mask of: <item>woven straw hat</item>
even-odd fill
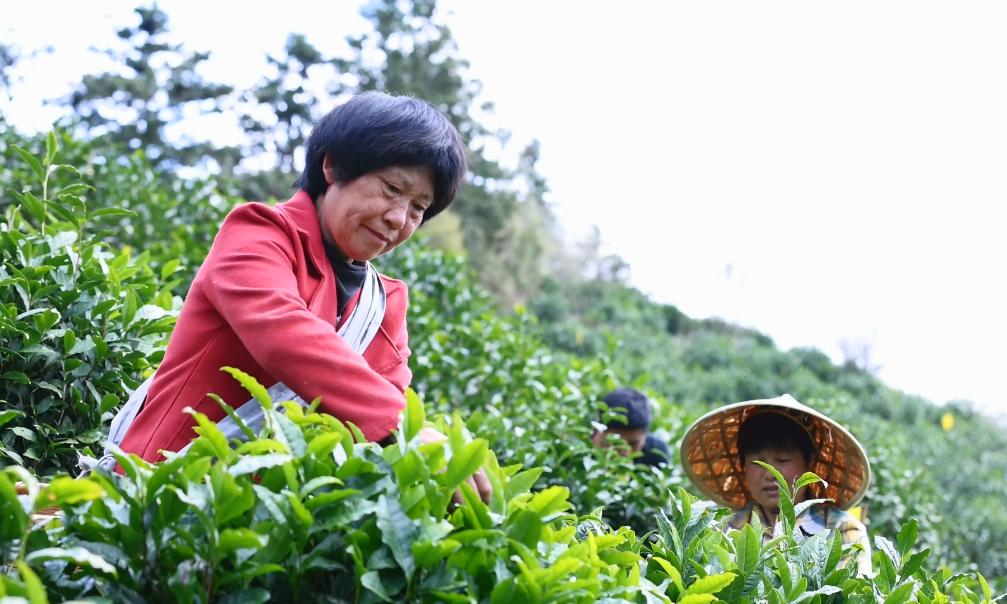
[[[755,413],[778,413],[793,419],[808,432],[817,452],[810,470],[829,483],[823,491],[821,484],[810,487],[814,497],[833,499],[839,508],[847,509],[861,500],[870,482],[870,465],[865,450],[852,434],[830,418],[785,394],[777,398],[754,400],[724,406],[708,413],[694,422],[687,431],[681,444],[681,459],[686,473],[699,490],[718,504],[736,509],[746,506],[750,499],[744,481],[744,473],[738,453],[738,436],[741,425]]]

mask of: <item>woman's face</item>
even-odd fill
[[[348,259],[355,261],[367,261],[390,251],[410,238],[421,223],[425,212],[432,202],[434,193],[433,173],[429,168],[392,166],[372,171],[344,184],[336,182],[330,161],[326,158],[322,167],[329,187],[316,203],[322,235]]]
[[[772,510],[778,509],[779,503],[779,497],[778,486],[770,472],[758,465],[754,461],[761,461],[774,467],[781,473],[788,485],[792,485],[795,479],[809,470],[809,466],[800,450],[795,447],[768,447],[761,450],[747,453],[744,458],[744,470],[746,487],[753,500],[765,509]],[[803,492],[798,494],[798,501],[803,498]]]

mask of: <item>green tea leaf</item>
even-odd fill
[[[891,561],[895,568],[901,567],[901,556],[896,548],[889,539],[879,535],[876,535],[874,539],[876,548],[890,558]]]
[[[118,575],[117,569],[103,558],[82,547],[74,547],[66,548],[52,547],[35,550],[26,556],[26,562],[42,562],[52,560],[64,560],[81,566],[85,566],[113,577]]]
[[[27,211],[40,222],[46,221],[47,211],[46,204],[29,191],[26,191],[22,194],[15,193],[15,195]]]
[[[375,512],[377,525],[382,534],[384,544],[390,548],[396,561],[408,580],[413,574],[415,570],[415,563],[412,552],[412,543],[416,541],[417,532],[416,528],[402,509],[400,504],[396,499],[381,495],[378,499]]]
[[[528,508],[539,514],[543,521],[547,522],[553,519],[559,514],[566,511],[570,506],[568,499],[569,495],[569,491],[566,487],[558,486],[552,486],[534,495],[528,504]]]
[[[448,490],[453,490],[480,468],[486,456],[488,445],[486,439],[475,439],[460,450],[455,450],[444,474],[443,483]]]
[[[34,432],[26,427],[20,426],[15,426],[9,430],[23,439],[30,442],[36,442],[37,438]]]
[[[323,432],[313,437],[307,445],[306,454],[321,459],[327,458],[339,444],[343,437],[342,433],[336,432]]]
[[[668,575],[672,582],[678,589],[680,593],[684,593],[685,589],[682,576],[679,570],[667,560],[659,556],[654,556],[650,559],[657,563],[666,574]]]
[[[234,455],[225,436],[216,423],[211,421],[203,414],[196,411],[190,407],[186,407],[183,412],[188,413],[194,417],[197,423],[197,427],[193,429],[200,437],[195,440],[192,445],[193,449],[201,449],[208,450],[212,455],[224,460],[230,460]]]
[[[698,579],[687,588],[686,594],[715,594],[732,583],[736,577],[735,573],[728,572],[707,576]]]
[[[177,259],[171,259],[165,262],[162,266],[160,271],[160,275],[162,280],[166,280],[179,269],[181,262]]]
[[[375,595],[383,602],[392,603],[393,601],[382,583],[378,571],[369,571],[360,576],[360,581],[361,585]]]
[[[802,488],[809,485],[821,482],[827,487],[827,483],[815,474],[812,472],[806,472],[796,479],[793,488],[793,492],[797,492]]]
[[[45,178],[45,170],[41,162],[26,150],[20,147],[12,145],[11,147],[32,170],[40,181]]]
[[[916,519],[913,518],[904,524],[898,534],[896,540],[898,547],[898,553],[903,557],[907,554],[916,542],[919,532],[919,525]]]
[[[413,389],[407,388],[405,393],[406,399],[406,405],[402,419],[402,428],[406,442],[410,442],[422,429],[425,422],[425,412],[422,402]]]
[[[0,472],[0,542],[9,541],[21,537],[29,522],[29,516],[22,503],[18,499],[15,483],[10,480],[5,472]],[[26,489],[29,493],[31,498],[31,489]]]
[[[533,468],[516,474],[507,480],[506,489],[506,498],[508,501],[518,495],[529,491],[534,485],[542,474],[544,468]]]
[[[756,460],[755,463],[769,472],[774,478],[778,486],[782,489],[789,491],[790,486],[778,470],[769,464],[762,461]]]
[[[703,594],[688,594],[684,596],[679,600],[678,599],[679,604],[708,604],[717,600],[716,595],[705,593]]]
[[[300,524],[303,528],[307,529],[313,524],[314,520],[310,510],[302,503],[295,493],[287,492],[287,497],[293,516]]]
[[[103,497],[105,493],[100,485],[88,479],[74,479],[65,476],[55,478],[51,483],[42,489],[35,501],[35,511],[46,507],[71,505],[85,501],[89,501]]]
[[[842,593],[842,589],[833,585],[825,585],[813,591],[806,591],[799,595],[797,599],[794,600],[794,604],[797,604],[804,601],[813,599],[817,596],[830,596],[835,594]]]
[[[752,574],[758,566],[761,558],[761,539],[750,524],[746,524],[743,528],[735,533],[734,537],[734,541],[736,556],[736,563],[743,576],[746,577]]]
[[[541,517],[535,512],[528,510],[518,510],[508,518],[507,536],[529,547],[534,547],[537,543],[541,535],[543,523]]]
[[[902,604],[910,601],[910,597],[914,588],[914,584],[910,582],[911,583],[905,583],[892,590],[890,594],[884,599],[883,604]]]
[[[6,380],[25,385],[30,383],[30,379],[25,373],[18,371],[8,371],[0,375],[0,379]],[[2,413],[16,413],[20,414],[20,412],[9,410]],[[0,425],[7,422],[0,421]]]
[[[332,476],[319,476],[305,483],[301,489],[299,494],[302,499],[306,498],[317,490],[326,487],[341,487],[344,483],[339,479]]]
[[[353,441],[359,443],[363,443],[368,442],[366,437],[359,427],[351,421],[346,421],[345,424],[352,434],[354,436]]]
[[[23,417],[24,413],[18,410],[9,410],[0,411],[0,427],[19,417]]]
[[[488,509],[485,503],[483,503],[475,489],[467,483],[464,482],[459,485],[462,495],[464,503],[464,511],[472,520],[472,525],[478,529],[488,529],[493,527],[493,523],[490,518]]]
[[[254,377],[236,368],[228,366],[223,366],[220,370],[233,376],[262,406],[264,410],[269,410],[273,409],[273,404],[266,388],[261,385]]]
[[[113,208],[100,208],[90,213],[90,218],[117,217],[136,216],[136,212],[121,208]]]
[[[839,531],[834,531],[829,538],[829,553],[825,565],[822,572],[827,575],[835,570],[838,566],[842,558],[842,539]]]
[[[28,564],[25,561],[17,560],[16,565],[23,581],[28,602],[31,604],[48,604],[48,598],[44,586],[38,577]]]
[[[122,323],[123,327],[127,327],[133,319],[139,306],[138,296],[132,288],[126,288],[122,308]]]
[[[924,563],[931,553],[929,547],[908,557],[904,562],[899,574],[900,579],[905,579],[912,576],[921,569]]]
[[[976,571],[976,578],[980,584],[984,599],[985,602],[992,602],[992,594],[988,583],[984,576],[980,573]]]
[[[273,425],[276,432],[277,439],[288,444],[292,453],[297,457],[301,457],[306,453],[307,447],[301,428],[278,410],[267,411],[267,417]]]
[[[49,131],[46,137],[45,142],[46,153],[45,158],[45,165],[52,166],[59,148],[55,133],[54,131]]]
[[[292,455],[277,453],[263,455],[249,456],[242,457],[228,468],[228,473],[235,477],[257,472],[261,470],[281,465],[289,462],[293,459]]]
[[[207,393],[207,396],[217,403],[225,412],[227,416],[231,419],[249,441],[253,441],[257,436],[251,428],[237,414],[233,408],[224,401],[221,397],[214,393]]]

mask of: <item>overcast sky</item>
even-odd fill
[[[628,2],[610,3],[508,1],[495,4],[441,0],[462,51],[496,107],[493,123],[511,130],[517,143],[536,138],[542,143],[541,171],[548,178],[556,211],[572,237],[598,224],[607,250],[629,261],[635,286],[695,317],[718,316],[767,332],[781,347],[816,346],[841,361],[841,340],[867,343],[886,383],[939,402],[963,397],[997,413],[1007,413],[1003,346],[1007,343],[1004,214],[1007,180],[1007,6],[997,2]],[[277,52],[289,32],[301,31],[321,49],[336,50],[347,32],[362,28],[354,3],[290,1],[278,7],[252,3],[162,2],[178,38],[191,48],[213,52],[207,76],[248,86],[261,75],[263,51]],[[41,99],[59,96],[100,62],[85,49],[109,44],[114,26],[130,22],[124,2],[49,2],[6,5],[0,33],[26,51],[45,42],[58,50],[21,71],[14,103],[0,104],[2,111],[25,129],[45,128],[56,109],[41,109]]]

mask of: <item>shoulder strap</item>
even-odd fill
[[[376,270],[368,262],[367,267],[367,275],[361,288],[360,296],[357,304],[338,332],[339,334],[356,353],[361,354],[365,351],[376,334],[383,320],[386,309],[386,301],[384,288]]]

